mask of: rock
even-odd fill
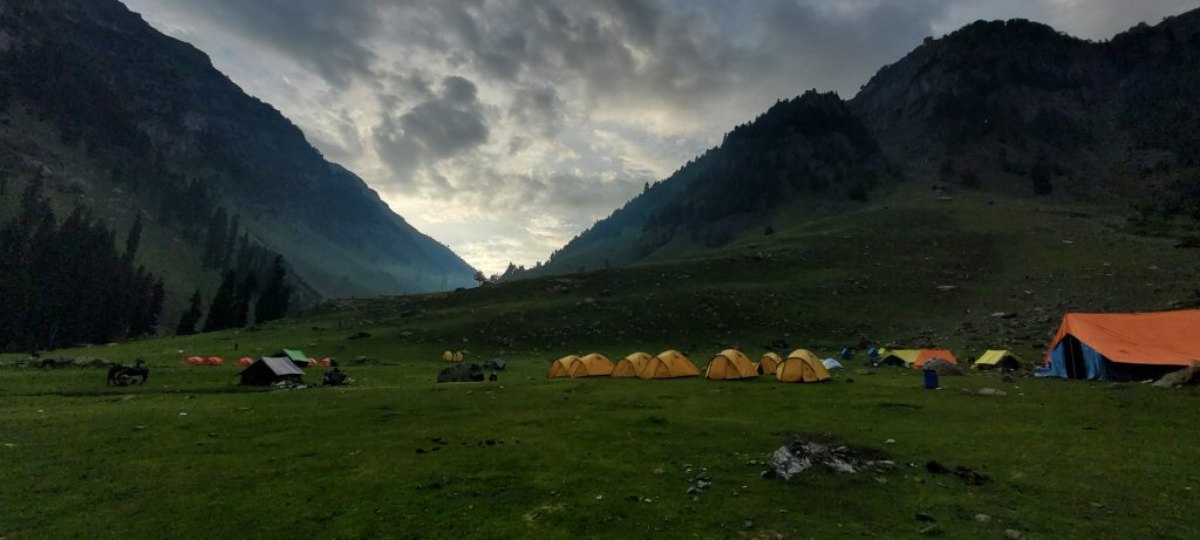
[[[919,521],[928,522],[935,522],[937,521],[934,517],[929,514],[923,512],[919,512],[914,514],[914,518]]]
[[[1160,388],[1176,388],[1200,380],[1200,363],[1193,363],[1192,365],[1170,373],[1164,376],[1151,385]]]
[[[350,340],[362,339],[371,337],[371,333],[360,331],[348,337],[347,339]]]
[[[935,460],[931,460],[926,463],[925,467],[928,472],[935,474],[945,474],[950,472],[950,470]]]
[[[980,388],[976,393],[977,395],[990,396],[1004,396],[1008,394],[1003,391],[997,389],[991,388]]]
[[[1023,538],[1023,534],[1019,530],[1013,529],[1005,529],[1005,537],[1010,540],[1020,540]]]
[[[936,287],[936,290],[942,292],[946,292],[953,291],[959,287],[955,285],[942,285]]]
[[[980,513],[975,515],[974,518],[975,521],[981,523],[989,523],[992,519],[990,515]]]
[[[1011,312],[995,312],[990,315],[994,318],[1011,319],[1017,317],[1017,313]]]
[[[919,534],[927,536],[941,536],[944,532],[940,525],[936,523],[934,523],[919,530]]]

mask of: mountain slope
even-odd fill
[[[531,271],[536,275],[629,264],[638,261],[668,258],[691,251],[722,246],[750,228],[760,227],[786,202],[794,200],[813,201],[817,204],[866,199],[868,192],[892,174],[876,140],[835,94],[810,92],[791,100],[780,101],[760,117],[727,133],[721,145],[683,166],[669,178],[654,185],[552,255],[547,264]]]
[[[1077,197],[1098,202],[1128,216],[1139,231],[1160,233],[1183,221],[1189,229],[1200,216],[1200,61],[1200,13],[1199,9],[1151,26],[1142,25],[1103,43],[1087,42],[1025,20],[976,22],[939,39],[929,39],[899,61],[880,70],[851,101],[843,103],[836,95],[811,93],[776,106],[750,124],[731,131],[720,148],[713,149],[578,236],[542,265],[522,275],[546,275],[685,256],[723,245],[737,237],[770,232],[804,214],[819,214],[822,208],[854,209],[845,200],[871,198],[884,205],[900,179],[927,182],[941,190],[970,189],[1029,196],[1054,194],[1055,202]]]
[[[362,180],[343,168],[325,161],[294,125],[268,105],[250,97],[212,67],[207,57],[191,46],[160,34],[115,0],[0,0],[0,102],[8,118],[22,127],[3,131],[6,169],[19,176],[19,169],[32,163],[49,173],[49,185],[69,200],[73,189],[104,194],[105,211],[122,223],[121,214],[137,211],[157,218],[161,236],[201,237],[183,250],[195,252],[195,244],[203,244],[205,233],[188,234],[196,223],[207,223],[221,210],[220,225],[206,228],[209,233],[245,230],[251,240],[285,256],[296,275],[322,296],[331,297],[438,290],[472,283],[473,269],[447,248],[424,235],[396,215]],[[200,203],[174,204],[194,195]]]

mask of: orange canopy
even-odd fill
[[[1059,330],[1051,342],[1048,350],[1054,350],[1067,335],[1071,335],[1098,352],[1110,361],[1122,363],[1158,365],[1179,365],[1186,366],[1200,359],[1200,310],[1184,310],[1182,311],[1116,314],[1099,314],[1069,313],[1065,315]]]
[[[918,369],[922,368],[929,360],[938,359],[944,360],[952,364],[957,364],[957,359],[948,349],[921,349],[916,359],[913,364],[913,368]]]

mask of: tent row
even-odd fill
[[[269,358],[284,358],[299,367],[331,367],[335,361],[329,357],[319,359],[305,357],[303,353],[297,350],[284,349]],[[192,356],[184,358],[184,363],[195,366],[223,366],[226,362],[220,357],[215,356],[209,357]],[[238,367],[247,368],[256,361],[250,357],[242,357],[235,362]]]
[[[551,364],[548,375],[551,378],[603,377],[624,378],[661,379],[700,376],[701,372],[685,355],[675,350],[668,350],[654,356],[644,352],[634,352],[621,359],[615,364],[602,354],[592,353],[584,356],[570,355],[560,358]],[[773,375],[781,382],[822,382],[830,379],[829,369],[825,362],[809,351],[799,348],[784,358],[775,353],[765,353],[756,364],[743,353],[735,349],[727,349],[712,357],[704,371],[704,376],[711,380],[734,380],[755,378],[761,375]]]
[[[958,365],[958,359],[952,352],[946,349],[928,348],[924,349],[878,349],[876,358],[878,363],[901,366],[916,369],[936,368],[940,365]],[[982,370],[1014,370],[1019,368],[1021,364],[1020,359],[1009,350],[987,350],[971,365],[971,369]]]

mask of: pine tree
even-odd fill
[[[209,312],[202,331],[206,332],[222,330],[230,327],[231,323],[236,284],[236,274],[231,270],[227,270],[221,284],[210,305]]]
[[[188,310],[183,313],[176,330],[176,335],[191,335],[196,333],[196,324],[200,321],[202,314],[200,307],[202,300],[198,288],[191,297]]]
[[[291,291],[286,282],[286,270],[282,256],[276,255],[272,265],[270,276],[266,287],[258,299],[255,310],[255,324],[261,324],[279,319],[285,316],[289,308]]]
[[[248,313],[252,297],[257,291],[258,286],[256,276],[252,272],[247,274],[245,278],[238,287],[235,296],[232,311],[230,326],[236,328],[241,328],[246,326],[248,321]]]
[[[140,212],[136,217],[134,222],[127,236],[125,249],[123,257],[126,262],[131,264],[140,246],[140,239],[142,232],[142,224]]]

